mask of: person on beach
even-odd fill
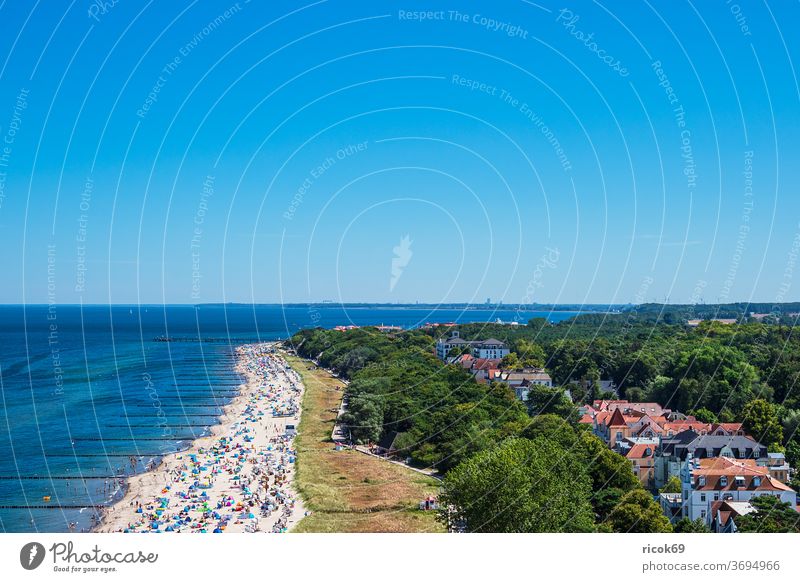
[[[297,501],[290,485],[294,459],[293,436],[282,432],[288,416],[298,414],[302,388],[297,376],[289,374],[290,369],[268,343],[239,347],[240,367],[249,380],[241,395],[230,407],[232,422],[226,424],[209,443],[201,439],[192,449],[165,459],[162,485],[155,491],[147,491],[143,480],[138,480],[139,490],[130,494],[139,494],[147,502],[129,501],[128,511],[113,520],[118,531],[221,532],[225,531],[270,532],[286,532],[296,512]],[[219,481],[218,475],[227,475],[227,480]],[[156,466],[152,459],[147,467]],[[260,520],[268,520],[266,527]],[[273,511],[281,506],[282,512]]]

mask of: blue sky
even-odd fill
[[[589,303],[800,300],[800,282],[793,283],[800,228],[798,185],[798,41],[790,26],[800,17],[797,3],[671,2],[214,2],[75,2],[4,2],[0,7],[0,233],[4,270],[0,302],[119,303],[155,302],[474,301]]]

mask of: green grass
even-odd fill
[[[436,493],[439,487],[436,480],[404,467],[351,450],[335,451],[331,436],[335,420],[344,391],[344,383],[307,361],[287,354],[287,362],[302,376],[305,388],[302,414],[295,443],[298,449],[296,483],[306,506],[312,513],[301,521],[293,530],[297,532],[444,532],[444,527],[435,520],[435,513],[418,510],[418,503],[428,495]]]

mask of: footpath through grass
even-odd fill
[[[301,418],[295,443],[298,449],[296,483],[307,509],[313,513],[305,518],[292,530],[296,532],[444,532],[443,526],[435,520],[435,512],[418,510],[418,503],[428,495],[436,493],[439,484],[436,480],[404,467],[351,450],[335,451],[331,435],[344,391],[343,383],[304,359],[285,354],[290,365],[301,374],[305,388]]]

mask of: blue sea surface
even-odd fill
[[[166,454],[187,448],[193,439],[208,433],[224,406],[234,396],[243,379],[235,371],[235,347],[241,343],[282,339],[305,327],[347,325],[398,325],[408,329],[428,322],[525,321],[533,317],[546,317],[555,322],[574,316],[576,312],[521,312],[514,310],[416,308],[412,307],[353,307],[323,304],[310,306],[244,305],[175,306],[0,306],[0,532],[56,532],[89,530],[98,509],[121,497],[125,477],[146,470]],[[180,341],[154,341],[165,336]]]

